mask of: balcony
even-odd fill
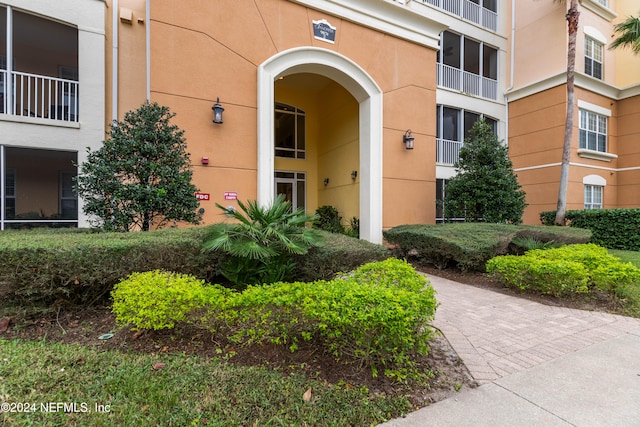
[[[454,165],[458,161],[459,157],[459,152],[463,145],[463,142],[457,141],[446,140],[441,138],[436,138],[436,163],[443,165]]]
[[[78,28],[63,24],[58,21],[7,6],[0,6],[0,117],[28,117],[44,119],[60,122],[76,123],[79,119],[78,47]]]
[[[16,116],[35,117],[68,122],[79,122],[79,108],[78,101],[79,85],[77,81],[23,72],[9,72],[5,70],[0,70],[0,113]]]
[[[497,100],[498,90],[498,81],[440,63],[437,63],[437,85],[462,92],[468,94],[493,100]]]
[[[421,0],[425,3],[433,5],[469,21],[473,22],[493,31],[497,31],[498,13],[484,6],[484,4],[488,5],[490,4],[495,7],[495,2],[491,1],[483,0],[483,6],[480,5],[480,0],[473,1],[471,0]]]

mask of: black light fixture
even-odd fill
[[[323,181],[324,186],[327,186],[329,182],[329,178],[325,178]]]
[[[356,171],[358,170],[353,170],[351,173],[351,178],[352,180],[356,180],[358,172]]]
[[[218,97],[216,102],[212,107],[213,113],[214,111],[213,119],[213,123],[219,124],[223,123],[223,113],[224,109],[220,103],[219,102],[219,97]]]
[[[410,129],[408,129],[403,136],[403,143],[405,144],[405,148],[408,150],[412,150],[414,147],[414,138]]]

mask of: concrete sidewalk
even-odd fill
[[[493,291],[457,283],[446,279],[429,276],[441,302],[434,324],[440,329],[469,369],[473,377],[482,385],[410,414],[405,418],[390,421],[382,425],[386,427],[441,426],[640,426],[640,319],[544,305]]]

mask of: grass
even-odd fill
[[[640,268],[640,252],[636,251],[609,249],[609,253],[619,258],[624,262],[629,262],[636,266],[636,267]]]
[[[86,347],[41,341],[33,342],[0,340],[0,403],[21,404],[35,404],[28,413],[0,412],[0,426],[110,426],[114,425],[213,426],[349,426],[375,425],[411,409],[408,400],[374,395],[366,389],[343,385],[335,386],[297,374],[288,374],[265,368],[233,366],[220,359],[205,360],[183,355],[147,355],[95,350]],[[310,401],[304,401],[303,395],[310,387],[312,396]],[[65,413],[63,403],[74,404]],[[154,370],[159,362],[165,365]]]

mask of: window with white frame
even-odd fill
[[[440,105],[437,105],[436,116],[436,159],[437,163],[446,164],[455,164],[459,156],[459,151],[473,126],[479,119],[484,119],[486,123],[490,125],[494,133],[497,133],[497,120],[479,113],[462,109]]]
[[[602,79],[603,75],[603,52],[604,48],[603,44],[590,37],[585,37],[585,74],[586,74],[598,79]]]
[[[275,143],[275,156],[302,159],[306,159],[306,123],[305,125],[306,117],[305,112],[293,106],[277,102],[275,104]]]
[[[608,7],[608,0],[594,0],[598,3],[606,7]]]
[[[579,109],[579,148],[602,152],[607,152],[607,116],[583,109]]]
[[[602,209],[603,205],[603,186],[598,185],[584,184],[584,209]]]

